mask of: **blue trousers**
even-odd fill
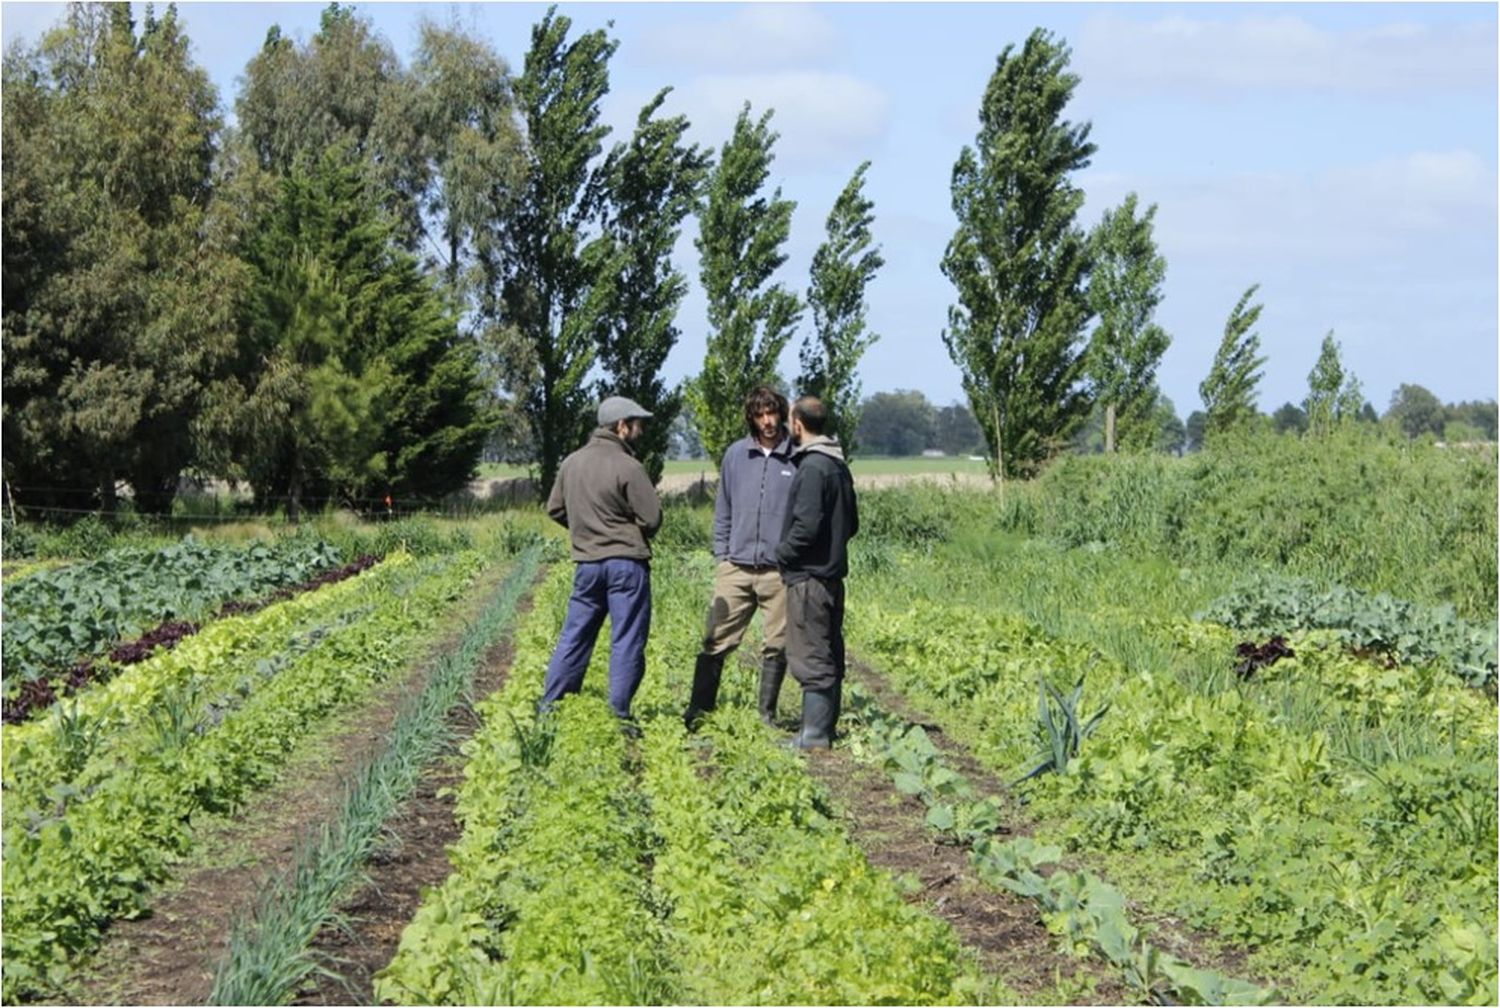
[[[609,672],[609,701],[618,716],[630,717],[630,704],[643,678],[651,615],[650,567],[646,561],[613,557],[607,560],[578,563],[562,633],[547,670],[540,707],[544,710],[567,694],[579,692],[605,615],[609,615],[612,627]]]

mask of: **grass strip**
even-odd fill
[[[445,748],[451,735],[446,715],[471,684],[480,658],[503,633],[536,573],[540,551],[536,546],[526,550],[456,649],[439,659],[422,693],[398,718],[386,747],[358,770],[334,819],[323,826],[316,840],[303,846],[290,873],[273,881],[251,914],[233,925],[229,952],[216,969],[211,1004],[286,1004],[303,980],[321,968],[309,946],[320,930],[335,919],[335,902],[354,883],[377,844],[382,825],[411,792],[426,767]]]

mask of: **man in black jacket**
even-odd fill
[[[803,725],[793,744],[802,749],[830,747],[840,708],[842,682],[845,674],[844,617],[844,578],[847,573],[847,543],[858,531],[857,505],[851,475],[839,445],[825,434],[828,419],[825,405],[817,397],[801,396],[791,410],[791,432],[798,446],[793,455],[797,468],[777,556],[786,591],[786,651],[789,671],[803,687]]]

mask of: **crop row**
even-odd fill
[[[1004,817],[1004,803],[995,795],[980,796],[971,784],[943,758],[922,727],[883,710],[857,682],[846,687],[850,721],[857,725],[851,747],[858,757],[889,772],[898,791],[920,798],[927,808],[926,825],[946,841],[966,847],[982,879],[1037,901],[1047,915],[1049,928],[1065,937],[1068,948],[1096,952],[1116,967],[1146,1003],[1207,1004],[1263,1004],[1275,998],[1275,992],[1194,966],[1153,946],[1130,920],[1121,891],[1088,871],[1068,871],[1056,866],[1063,856],[1060,848],[1038,845],[1025,836],[1004,843],[995,837]],[[1037,872],[1043,865],[1052,869],[1044,876]]]
[[[189,536],[164,549],[121,548],[98,559],[30,575],[7,585],[4,595],[4,678],[8,695],[22,682],[61,672],[78,660],[100,654],[115,643],[135,637],[165,620],[200,620],[228,601],[258,596],[285,585],[298,583],[339,561],[338,550],[323,541],[292,536],[270,544],[258,542],[246,547],[206,543]]]
[[[1294,976],[1300,998],[1356,1002],[1413,1001],[1490,1003],[1496,992],[1494,927],[1496,770],[1492,706],[1442,672],[1359,660],[1324,635],[1293,636],[1294,655],[1261,671],[1265,681],[1236,682],[1212,694],[1188,688],[1169,672],[1123,667],[1081,642],[1055,639],[1025,620],[960,606],[922,603],[913,607],[855,609],[850,642],[999,773],[1015,777],[1050,761],[1059,772],[1040,775],[1024,785],[1046,839],[1100,856],[1115,878],[1236,944],[1260,949],[1251,966],[1261,972]],[[1183,624],[1172,628],[1191,653],[1233,665],[1232,636],[1221,628]],[[1360,745],[1383,732],[1398,741],[1368,752]],[[1081,696],[1065,698],[1061,690],[1082,680]],[[1108,706],[1092,735],[1080,729]]]
[[[729,675],[724,703],[697,737],[684,733],[681,716],[710,568],[695,557],[656,560],[655,607],[646,682],[635,702],[644,737],[628,743],[603,702],[604,655],[598,655],[583,694],[560,703],[554,716],[536,719],[533,710],[567,593],[566,572],[558,572],[539,594],[533,616],[518,632],[518,652],[509,684],[483,705],[484,726],[466,748],[469,759],[458,801],[464,835],[451,851],[454,875],[428,894],[376,988],[378,999],[427,1003],[792,1003],[974,1002],[982,982],[948,926],[904,903],[891,879],[873,869],[831,816],[826,798],[801,765],[755,718],[746,685]]]
[[[324,716],[404,665],[477,573],[482,561],[473,553],[391,564],[306,598],[309,607],[340,611],[329,620],[298,621],[290,643],[285,633],[262,639],[241,637],[275,620],[278,607],[222,624],[227,629],[194,637],[188,645],[133,667],[129,672],[43,722],[21,726],[22,740],[6,739],[6,819],[4,831],[4,956],[7,1000],[55,988],[81,954],[93,946],[107,921],[139,912],[148,887],[168,876],[170,864],[193,844],[192,818],[202,811],[230,811],[250,792],[276,779],[295,744]],[[75,719],[87,715],[89,730],[80,737]]]

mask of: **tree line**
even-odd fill
[[[664,114],[667,86],[642,107],[629,136],[615,141],[599,116],[618,42],[604,29],[580,32],[553,8],[534,26],[518,73],[484,40],[456,25],[424,21],[407,65],[353,8],[330,3],[313,38],[298,43],[273,26],[241,77],[231,125],[171,6],[136,23],[127,4],[77,4],[36,44],[7,51],[3,67],[3,420],[5,492],[18,504],[67,510],[110,509],[123,482],[141,511],[167,511],[184,475],[243,481],[265,508],[431,502],[467,484],[481,455],[534,464],[544,489],[591,424],[593,403],[606,394],[630,395],[657,415],[642,453],[654,479],[668,453],[695,446],[714,458],[741,432],[743,391],[759,381],[826,398],[847,450],[890,453],[886,402],[862,397],[858,364],[872,342],[865,292],[884,264],[861,163],[832,205],[802,293],[786,287],[782,271],[795,203],[772,185],[774,110],[745,106],[717,150],[687,142],[688,119]],[[1095,155],[1088,125],[1063,118],[1076,83],[1063,43],[1042,29],[1002,51],[980,103],[976,140],[958,154],[951,187],[956,229],[939,266],[956,290],[942,341],[961,373],[966,402],[933,412],[931,439],[985,456],[996,477],[1024,477],[1067,448],[1169,448],[1176,417],[1154,380],[1170,338],[1154,320],[1167,268],[1151,233],[1156,209],[1131,194],[1085,234],[1076,221],[1084,196],[1071,177]],[[1253,284],[1231,311],[1213,367],[1204,382],[1201,441],[1254,419],[1260,356]],[[661,378],[689,281],[670,255],[692,217],[708,338],[702,368],[674,387]],[[1367,410],[1329,335],[1301,423],[1315,431]],[[796,375],[781,375],[779,361],[800,332]],[[1433,424],[1430,408],[1411,405],[1412,425]]]

